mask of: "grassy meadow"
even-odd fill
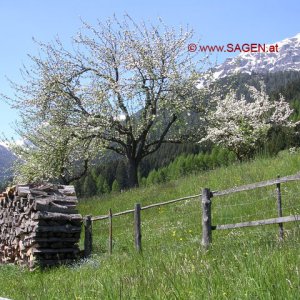
[[[14,265],[0,266],[0,296],[12,299],[141,299],[291,299],[300,299],[300,224],[295,222],[284,224],[285,234],[284,243],[278,240],[278,225],[219,231],[213,231],[213,243],[208,251],[201,248],[201,212],[199,198],[142,211],[142,254],[137,254],[134,249],[133,230],[133,215],[117,217],[113,219],[113,255],[107,255],[108,220],[93,222],[93,254],[91,258],[80,261],[71,266],[64,266],[46,270],[36,270],[32,272]],[[207,187],[214,191],[282,176],[291,175],[300,171],[300,152],[292,154],[285,150],[274,158],[258,158],[253,161],[233,165],[195,174],[167,183],[110,195],[100,198],[80,200],[79,209],[82,215],[105,215],[110,208],[115,212],[133,208],[135,203],[145,205],[191,195],[199,194],[202,188]],[[213,225],[263,219],[277,216],[276,192],[275,186],[226,196],[212,198],[212,213]],[[282,184],[283,215],[300,214],[300,182]]]

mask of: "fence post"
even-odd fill
[[[277,194],[277,203],[278,217],[282,217],[283,216],[282,211],[282,205],[281,188],[280,183],[278,183],[276,184]],[[279,239],[282,241],[284,237],[283,224],[284,223],[279,223]],[[278,176],[278,180],[280,177],[281,176]]]
[[[112,226],[112,211],[113,210],[109,209],[109,246],[108,244],[109,248],[109,253],[111,256],[112,252],[112,229],[113,231]]]
[[[92,223],[91,216],[89,215],[85,217],[84,222],[85,235],[84,244],[84,257],[87,258],[91,255],[92,249]]]
[[[134,222],[135,240],[135,247],[138,252],[140,252],[142,251],[141,238],[142,238],[141,231],[141,205],[139,204],[135,204],[134,217]]]
[[[211,217],[211,199],[212,195],[209,188],[204,188],[202,192],[202,244],[205,248],[209,248],[208,247],[212,241]]]

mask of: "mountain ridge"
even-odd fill
[[[300,33],[299,33],[293,37],[284,39],[284,40],[274,43],[271,45],[277,44],[279,51],[277,52],[243,52],[233,58],[229,58],[225,60],[225,62],[213,68],[213,76],[215,80],[229,75],[233,75],[239,73],[246,73],[250,74],[253,72],[259,73],[263,73],[283,71],[300,71]],[[270,45],[266,45],[266,49],[267,47]]]

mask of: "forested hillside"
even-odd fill
[[[5,186],[7,182],[11,180],[13,172],[12,167],[13,163],[15,160],[15,156],[5,147],[1,145],[0,146],[0,188],[4,188],[2,187]]]

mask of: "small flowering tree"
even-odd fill
[[[9,145],[12,151],[17,157],[14,167],[15,175],[14,181],[18,183],[22,183],[39,182],[45,180],[49,180],[67,184],[85,175],[88,169],[89,158],[94,155],[90,152],[93,147],[91,147],[92,140],[87,140],[79,141],[75,139],[71,132],[66,132],[67,129],[62,127],[54,127],[49,124],[40,128],[30,136],[27,135],[27,140],[22,143],[11,142]]]
[[[267,95],[265,86],[262,82],[260,90],[253,87],[248,87],[250,94],[250,99],[246,99],[244,95],[238,97],[236,92],[232,90],[223,98],[219,96],[212,99],[215,103],[216,107],[207,117],[207,136],[200,142],[210,141],[216,144],[226,147],[236,153],[238,159],[241,160],[252,156],[257,145],[265,139],[270,128],[276,126],[293,126],[289,121],[289,117],[292,112],[288,104],[281,95],[278,101],[270,101],[269,96]]]
[[[157,25],[136,24],[128,15],[121,21],[115,18],[104,23],[99,22],[96,27],[84,23],[85,31],[79,33],[73,40],[73,51],[67,50],[58,39],[54,44],[38,43],[40,47],[40,56],[31,56],[33,65],[23,70],[25,84],[12,83],[17,95],[14,99],[7,99],[21,112],[21,121],[18,127],[23,129],[21,136],[34,144],[25,158],[28,169],[32,165],[31,173],[41,169],[49,177],[57,177],[61,169],[65,171],[59,175],[64,177],[68,167],[76,161],[93,160],[89,153],[98,153],[104,150],[111,150],[126,158],[128,163],[129,186],[138,186],[137,170],[142,158],[158,150],[163,143],[181,143],[188,139],[194,139],[201,130],[198,125],[192,124],[186,112],[193,110],[199,113],[201,109],[201,91],[196,88],[199,78],[195,58],[187,49],[188,40],[192,37],[192,31],[182,29],[178,31],[168,27],[160,20]],[[64,155],[59,151],[51,151],[51,149],[62,149]],[[47,156],[52,158],[53,165],[49,163]],[[50,128],[50,136],[44,128]],[[30,161],[36,162],[34,167]],[[56,128],[56,133],[52,130]]]

